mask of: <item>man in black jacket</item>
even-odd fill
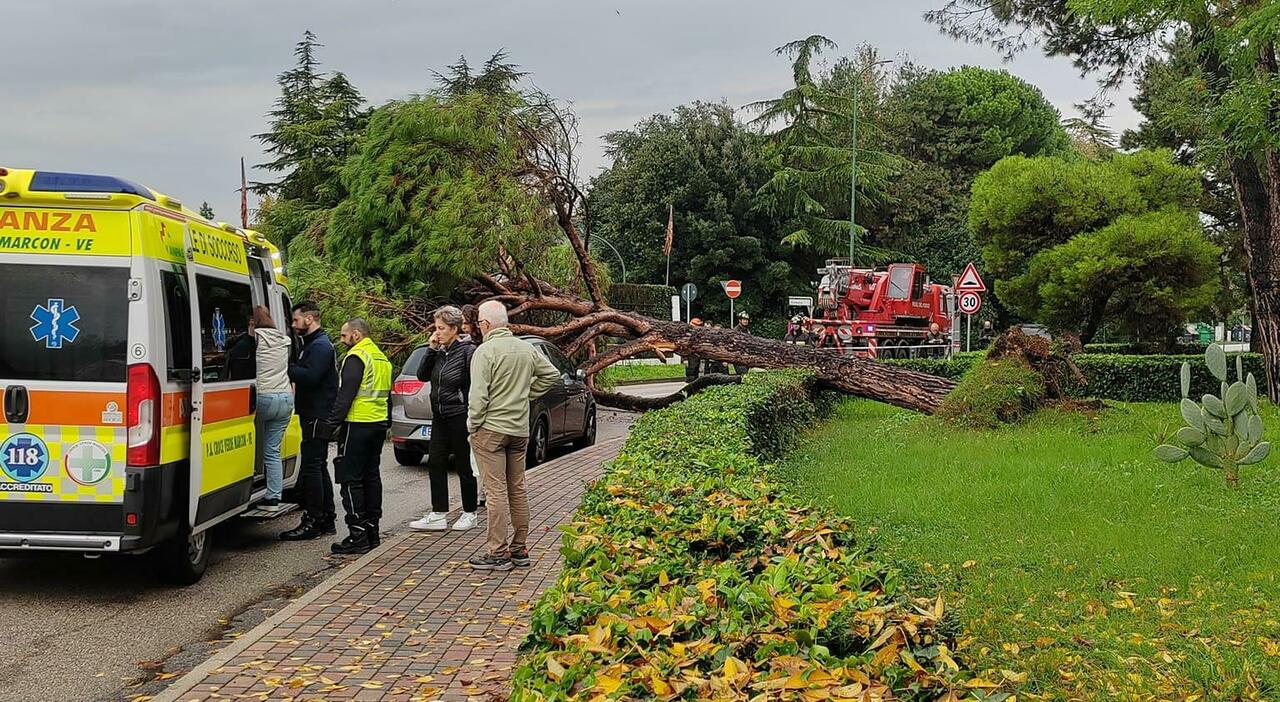
[[[330,338],[320,325],[320,310],[314,302],[302,301],[293,307],[292,328],[302,337],[302,346],[297,358],[290,363],[288,374],[296,389],[295,404],[303,432],[300,461],[299,488],[305,510],[300,525],[279,535],[282,540],[309,540],[323,535],[336,533],[336,516],[333,484],[327,468],[328,445],[332,429],[324,427],[338,391],[338,378],[335,349]]]

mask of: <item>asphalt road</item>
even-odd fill
[[[127,700],[154,692],[196,664],[236,633],[248,630],[295,597],[322,581],[341,561],[329,556],[330,539],[288,543],[279,541],[276,534],[297,524],[295,514],[264,523],[238,519],[216,528],[209,569],[202,581],[185,589],[172,589],[156,582],[142,559],[122,557],[91,560],[77,555],[0,558],[0,627],[6,646],[0,661],[0,702],[86,702],[92,700]],[[397,466],[388,444],[383,457],[384,505],[383,531],[401,531],[427,507],[428,484],[425,469]],[[601,410],[598,431],[601,439],[625,435],[635,415]],[[633,394],[654,396],[674,392],[682,383],[633,386],[626,390]],[[456,477],[452,477],[454,505],[458,504]]]

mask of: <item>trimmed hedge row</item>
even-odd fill
[[[1069,392],[1078,397],[1091,397],[1108,400],[1139,402],[1177,402],[1181,397],[1179,374],[1182,362],[1190,362],[1192,369],[1192,397],[1219,392],[1219,387],[1205,365],[1203,356],[1181,355],[1078,354],[1073,358],[1088,382],[1086,386],[1069,387]],[[958,354],[949,359],[888,360],[884,362],[957,380],[965,376],[982,355]],[[1245,373],[1253,372],[1261,384],[1266,376],[1262,356],[1258,354],[1241,354]],[[1233,353],[1229,358],[1234,379],[1234,357]]]
[[[586,494],[572,522],[563,528],[564,571],[532,609],[530,631],[513,677],[512,700],[697,699],[857,699],[938,700],[954,691],[957,700],[994,685],[966,676],[953,659],[941,600],[911,598],[896,571],[873,559],[867,549],[853,541],[854,524],[792,498],[763,461],[781,455],[823,412],[824,399],[815,396],[811,374],[789,372],[749,374],[741,385],[714,388],[667,409],[646,414],[634,428],[622,452]]]

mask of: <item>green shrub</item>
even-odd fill
[[[803,696],[828,699],[849,693],[896,700],[933,700],[965,687],[965,677],[953,660],[941,600],[912,598],[897,571],[873,559],[867,548],[854,542],[855,525],[795,499],[762,461],[794,444],[830,401],[815,395],[811,374],[789,371],[750,374],[740,385],[718,387],[641,418],[603,478],[590,487],[572,521],[562,528],[563,572],[530,612],[530,631],[512,680],[512,700],[691,699]]]
[[[1190,364],[1192,376],[1191,397],[1220,391],[1219,382],[1211,375],[1202,356],[1184,356],[1160,355],[1138,356],[1111,354],[1082,354],[1073,358],[1088,382],[1086,387],[1073,387],[1069,389],[1071,395],[1129,402],[1177,402],[1182,398],[1179,379],[1181,366],[1185,362]],[[1245,373],[1252,373],[1259,379],[1265,378],[1265,368],[1260,354],[1240,354]]]
[[[1085,386],[1070,382],[1065,390],[1072,396],[1131,402],[1178,402],[1181,397],[1178,379],[1181,365],[1185,362],[1190,364],[1192,371],[1192,398],[1219,391],[1218,383],[1209,372],[1201,356],[1177,355],[1138,355],[1088,353],[1074,355],[1074,361],[1088,382]],[[955,380],[964,378],[981,354],[970,354],[958,354],[948,359],[887,360],[886,363]],[[1259,379],[1265,378],[1265,368],[1261,354],[1240,354],[1246,375],[1251,372]]]
[[[1083,353],[1089,354],[1155,355],[1161,355],[1161,349],[1158,344],[1133,342],[1122,342],[1118,343],[1095,343],[1083,345]],[[1188,344],[1178,344],[1175,348],[1175,354],[1202,354],[1209,345],[1202,343],[1197,342]]]
[[[1011,359],[983,362],[975,366],[946,397],[939,411],[939,416],[962,426],[989,428],[1020,422],[1031,414],[1043,401],[1045,393],[1044,381],[1036,372]]]

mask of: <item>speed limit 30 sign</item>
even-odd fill
[[[958,298],[958,307],[961,313],[971,315],[976,313],[981,309],[982,303],[982,299],[979,293],[972,291],[962,291]]]

